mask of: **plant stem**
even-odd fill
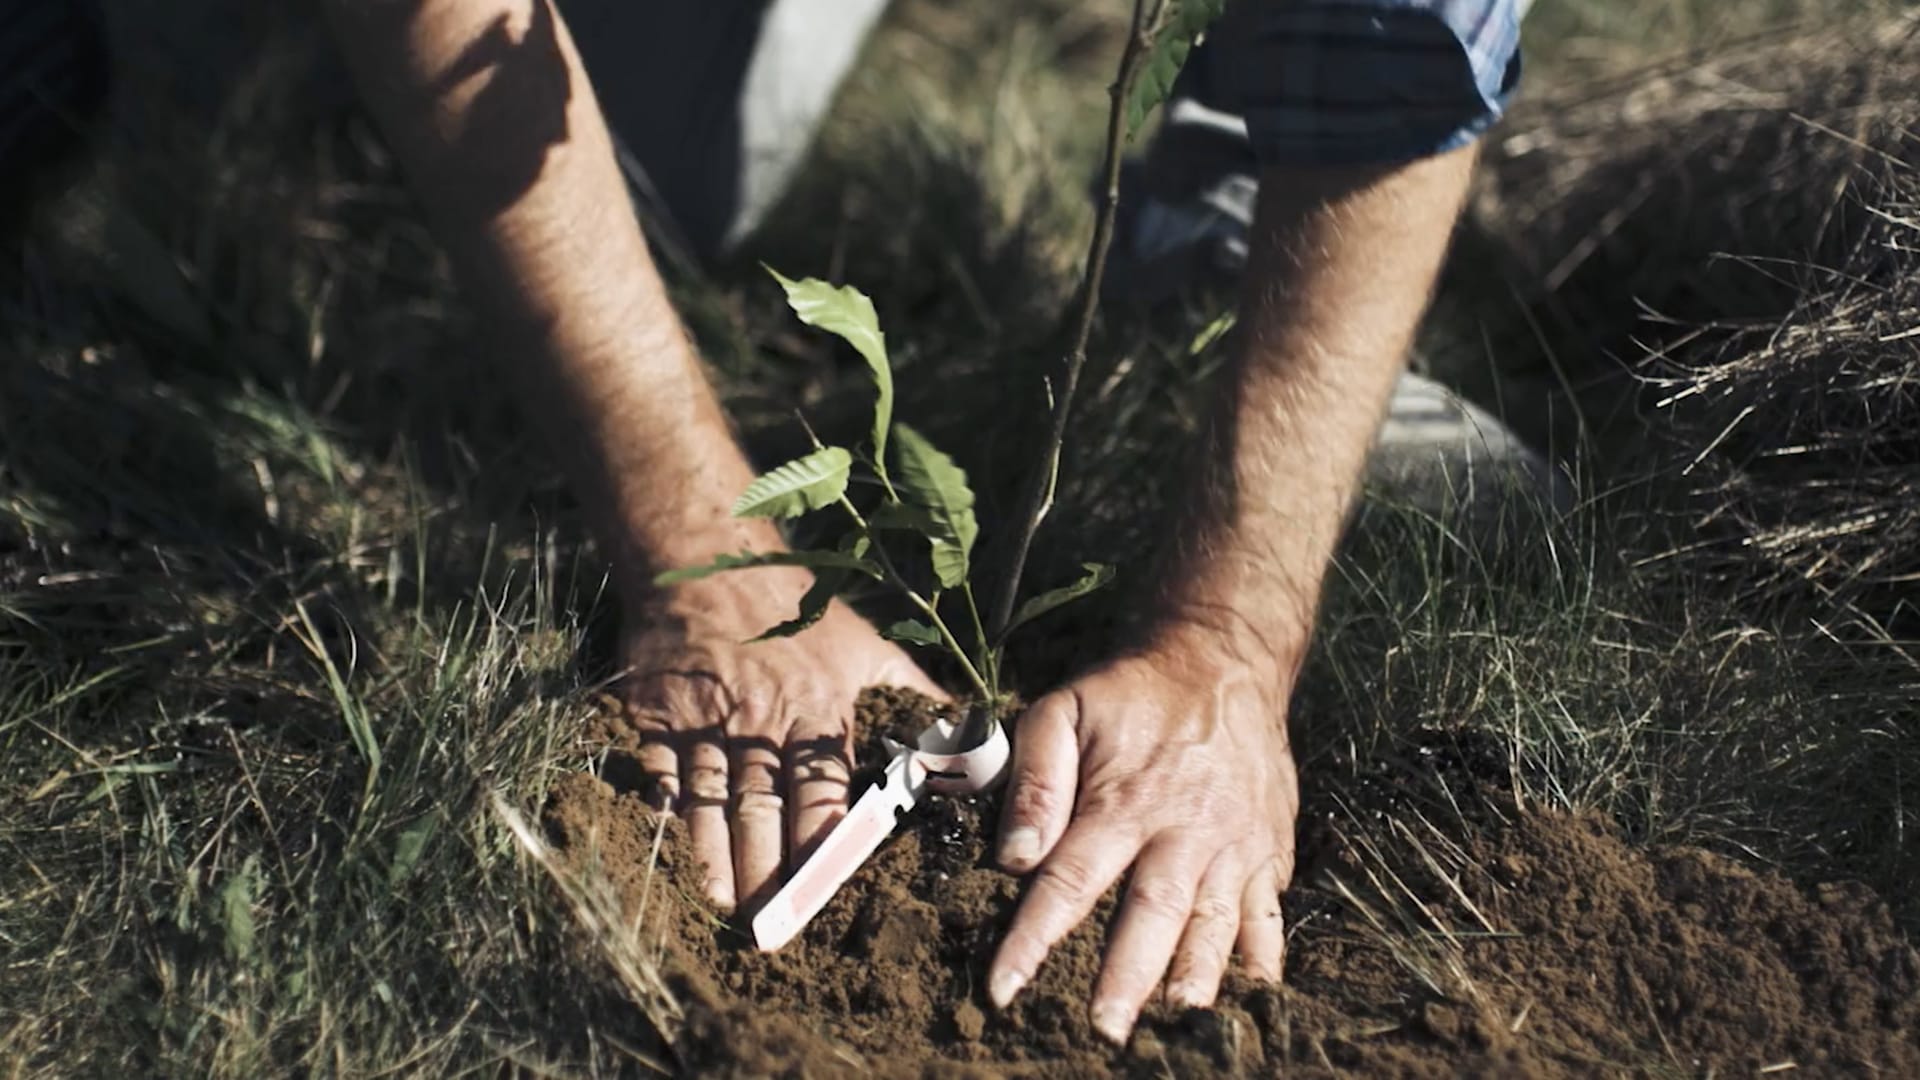
[[[880,540],[878,534],[843,493],[838,502],[854,521],[856,526],[866,538],[890,584],[901,591],[928,618],[945,645],[960,663],[969,680],[984,700],[990,702],[995,698],[994,692],[940,615],[935,605],[912,588],[895,566]]]
[[[1167,8],[1167,0],[1157,0],[1150,18],[1148,0],[1134,0],[1128,36],[1115,81],[1109,87],[1110,102],[1100,204],[1078,294],[1071,345],[1063,360],[1054,393],[1048,432],[1040,463],[1028,479],[1014,541],[991,617],[992,640],[998,648],[1011,620],[1032,541],[1048,511],[1078,381],[1084,367],[1117,216],[1120,174],[1126,140],[1126,104]],[[985,733],[970,719],[968,737],[984,737]]]
[[[997,643],[991,642],[986,632],[972,583],[969,579],[962,582],[962,590],[979,651],[979,661],[992,692],[989,697],[997,698],[999,689],[999,660]]]

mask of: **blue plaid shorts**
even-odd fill
[[[1526,0],[1237,0],[1211,33],[1214,90],[1222,108],[1242,117],[1255,155],[1263,164],[1355,164],[1409,160],[1462,147],[1487,130],[1502,115],[1520,76],[1519,35]]]

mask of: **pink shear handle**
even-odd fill
[[[796,936],[894,830],[900,814],[914,806],[926,789],[948,794],[969,794],[988,790],[1004,777],[1011,749],[1005,731],[997,725],[985,743],[962,753],[953,749],[958,736],[955,723],[943,719],[920,733],[917,749],[898,748],[880,781],[868,789],[810,857],[756,915],[751,924],[757,946],[764,951],[776,951]]]

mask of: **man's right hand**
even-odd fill
[[[871,624],[837,602],[817,624],[795,636],[755,642],[749,639],[793,616],[811,577],[805,570],[763,568],[736,572],[674,587],[628,607],[622,645],[626,671],[620,697],[641,738],[640,763],[659,805],[676,809],[686,820],[697,857],[704,861],[706,897],[725,911],[762,900],[780,884],[784,852],[802,853],[846,813],[855,697],[869,685],[899,685],[944,701],[947,697],[900,647],[883,639]]]

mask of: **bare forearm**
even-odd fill
[[[1385,406],[1428,298],[1466,190],[1473,153],[1462,151],[1393,168],[1273,169],[1263,175],[1246,291],[1240,314],[1239,362],[1215,406],[1202,467],[1205,471],[1168,584],[1168,600],[1181,617],[1215,625],[1264,654],[1295,664],[1304,652],[1322,580]]]
[[[616,165],[604,121],[565,27],[547,0],[329,0],[330,13],[358,82],[419,191],[506,368],[562,454],[619,571],[635,589],[653,567],[705,558],[717,547],[767,546],[778,541],[768,529],[737,525],[726,514],[726,500],[751,478],[652,264]]]

